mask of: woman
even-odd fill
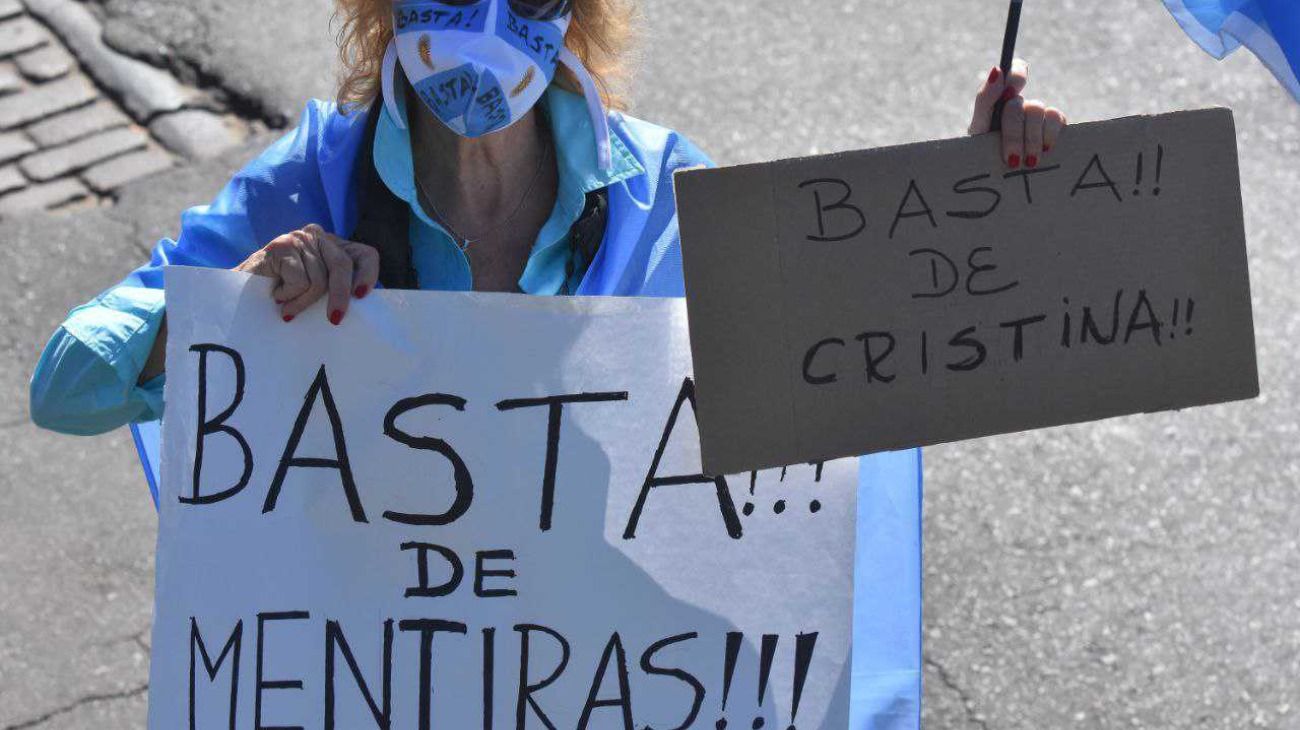
[[[233,268],[275,279],[273,297],[287,326],[324,298],[323,315],[336,325],[346,317],[350,300],[364,297],[377,286],[451,290],[512,291],[532,294],[683,296],[680,255],[671,177],[676,169],[710,163],[698,149],[672,131],[608,110],[621,105],[606,83],[621,70],[621,53],[632,15],[622,0],[445,0],[438,2],[338,0],[343,25],[341,51],[345,72],[337,106],[312,101],[298,126],[233,178],[212,204],[185,212],[179,238],[159,242],[151,262],[70,315],[47,345],[32,381],[31,412],[36,424],[66,433],[90,434],[161,417],[166,333],[161,268],[168,263]],[[1066,124],[1060,112],[1020,97],[1028,74],[1019,61],[1008,77],[992,68],[976,97],[970,134],[987,132],[996,102],[1004,98],[1003,147],[1008,166],[1036,166]]]
[[[620,107],[604,81],[618,72],[632,14],[621,0],[449,0],[438,2],[339,0],[344,75],[337,106],[312,101],[298,126],[237,175],[212,204],[185,212],[179,238],[159,241],[151,262],[70,315],[48,343],[31,383],[31,416],[38,425],[69,434],[94,434],[161,417],[166,334],[161,267],[170,264],[229,267],[277,279],[273,295],[287,324],[324,297],[323,315],[338,324],[346,315],[350,297],[363,297],[379,283],[428,289],[590,294],[681,296],[680,258],[670,182],[673,170],[709,162],[691,143],[670,131],[601,107]],[[1037,165],[1066,123],[1061,112],[1022,98],[1027,68],[1018,60],[1008,79],[994,67],[976,97],[970,134],[987,132],[996,100],[1006,96],[1002,141],[1008,166]],[[394,229],[391,211],[401,211],[410,245]],[[500,16],[501,33],[493,34],[489,16]]]

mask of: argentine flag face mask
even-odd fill
[[[395,70],[398,61],[419,99],[452,131],[474,139],[509,127],[535,106],[555,76],[560,62],[569,67],[581,82],[596,136],[597,156],[603,169],[611,167],[608,123],[596,85],[578,58],[563,45],[570,20],[569,3],[565,0],[399,0],[394,3],[394,39],[388,48],[383,67],[383,92],[388,111],[400,127],[406,124],[396,105]]]

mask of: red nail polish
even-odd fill
[[[1033,168],[1037,167],[1038,161],[1038,157],[1034,155],[1030,155],[1026,157],[1025,163],[1028,168]]]
[[[284,323],[288,323],[290,322],[294,319],[294,315],[286,314],[282,316]]]
[[[1011,154],[1008,159],[1008,164],[1010,168],[1015,169],[1020,167],[1020,156],[1017,154]]]
[[[339,310],[335,310],[330,313],[329,318],[330,323],[336,326],[340,324],[343,318],[343,313]]]
[[[355,297],[358,299],[364,298],[369,290],[367,286],[363,285],[357,287],[354,293]]]
[[[1004,92],[1002,96],[1003,101],[1009,101],[1016,97],[1018,93],[1014,87],[1008,87]]]
[[[988,85],[992,85],[996,83],[1000,76],[1000,69],[995,66],[991,71],[988,78]]]

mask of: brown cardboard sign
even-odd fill
[[[1074,125],[1035,168],[1007,169],[1000,158],[1000,142],[994,135],[678,174],[676,181],[704,468],[722,474],[1255,397],[1259,392],[1234,122],[1230,109],[1213,109]]]

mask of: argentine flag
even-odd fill
[[[1186,32],[1206,51],[1221,60],[1242,45],[1252,50],[1274,74],[1296,100],[1300,102],[1300,0],[1164,0],[1165,4]]]

